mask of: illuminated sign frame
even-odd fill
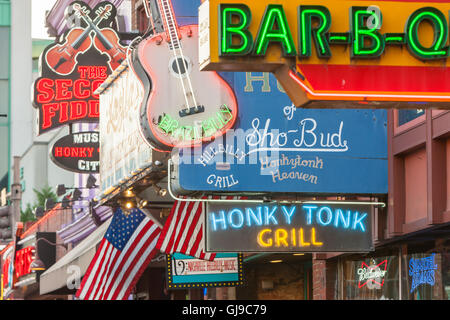
[[[125,48],[120,44],[116,31],[110,28],[114,21],[117,9],[108,1],[103,1],[92,9],[85,3],[81,1],[74,1],[67,8],[67,23],[74,26],[63,35],[61,41],[48,45],[40,57],[40,76],[34,83],[34,91],[33,106],[38,109],[38,122],[37,136],[61,126],[79,122],[99,122],[99,96],[94,92],[125,58]]]
[[[228,80],[233,86],[239,104],[246,107],[239,110],[237,126],[224,136],[199,148],[180,151],[178,159],[174,160],[173,181],[173,191],[178,195],[194,195],[200,191],[207,193],[224,192],[291,193],[308,195],[327,194],[360,194],[371,195],[387,193],[387,111],[380,109],[371,110],[301,109],[294,106],[273,75],[269,73],[236,73],[227,73]]]
[[[200,9],[200,25],[206,20],[203,32],[207,38],[208,48],[202,47],[204,51],[200,64],[201,70],[238,71],[269,71],[275,74],[296,106],[305,106],[313,108],[412,108],[419,103],[428,102],[420,108],[438,107],[448,110],[450,98],[450,85],[446,85],[450,72],[447,59],[450,53],[450,48],[447,43],[449,33],[446,13],[450,8],[450,4],[439,2],[413,2],[403,0],[380,2],[375,6],[368,6],[367,2],[358,0],[346,1],[328,0],[320,5],[315,1],[290,2],[283,4],[275,4],[269,0],[262,1],[240,0],[205,0]]]
[[[372,235],[372,215],[370,206],[358,205],[338,205],[334,204],[326,205],[312,204],[292,205],[280,203],[257,204],[219,203],[207,202],[206,225],[206,252],[368,252],[374,250]]]
[[[196,288],[240,286],[244,284],[243,275],[243,255],[235,253],[217,253],[214,261],[210,261],[198,259],[178,253],[166,256],[166,272],[168,289],[183,289]],[[198,269],[198,271],[186,272],[189,264],[193,265],[192,269]],[[180,267],[185,271],[183,273],[177,274]],[[228,270],[230,268],[233,270]]]
[[[53,146],[50,153],[50,157],[55,164],[66,170],[79,173],[99,173],[99,167],[100,163],[99,161],[100,153],[99,149],[100,143],[100,133],[94,131],[92,132],[79,132],[70,134],[63,137],[56,141]]]

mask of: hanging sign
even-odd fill
[[[236,286],[243,285],[243,271],[242,266],[243,258],[241,254],[233,253],[217,253],[214,261],[210,261],[198,259],[178,253],[167,256],[167,277],[169,289],[183,289],[194,288]]]
[[[373,251],[371,211],[371,206],[355,205],[328,205],[312,204],[295,205],[278,203],[274,204],[270,203],[266,204],[218,203],[208,202],[206,218],[206,251],[219,252],[366,252]]]
[[[268,73],[227,73],[227,80],[232,83],[240,105],[246,106],[240,110],[235,128],[213,142],[194,149],[181,150],[175,162],[175,166],[173,190],[179,194],[188,194],[200,191],[209,193],[218,192],[249,192],[311,194],[387,194],[387,114],[385,110],[377,109],[368,110],[358,109],[335,110],[323,109],[300,109],[295,107],[274,77]]]
[[[67,9],[67,22],[74,27],[64,34],[61,40],[50,45],[45,49],[40,58],[41,71],[40,76],[34,83],[34,105],[38,110],[38,135],[58,127],[76,122],[97,122],[99,118],[99,98],[95,91],[113,70],[117,68],[126,57],[126,49],[120,44],[116,31],[110,28],[114,21],[116,13],[115,7],[108,1],[101,2],[93,9],[80,0],[71,3]]]
[[[50,157],[55,164],[66,170],[79,173],[99,173],[99,132],[79,132],[77,133],[73,133],[63,137],[55,142],[51,151]]]
[[[369,2],[358,0],[343,1],[333,0],[321,1],[307,0],[303,1],[243,0],[205,0],[199,11],[202,39],[200,46],[202,53],[200,62],[202,70],[251,71],[269,71],[275,74],[296,106],[346,108],[392,108],[413,108],[416,103],[427,102],[421,108],[449,108],[450,94],[450,71],[448,63],[450,48],[448,44],[450,3],[440,1],[429,1],[415,2],[407,0]]]
[[[197,25],[178,26],[172,4],[170,0],[158,0],[159,13],[153,13],[161,16],[164,24],[164,32],[144,39],[137,45],[133,55],[133,68],[140,80],[144,85],[145,93],[139,113],[142,133],[151,147],[159,151],[169,152],[175,147],[179,148],[199,145],[222,135],[229,129],[233,127],[236,120],[238,106],[235,95],[228,84],[215,72],[200,72],[197,66],[199,33]]]

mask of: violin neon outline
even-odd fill
[[[95,35],[95,39],[99,39],[104,48],[104,49],[98,46],[96,41],[94,39],[94,46],[98,51],[103,53],[107,53],[109,57],[108,63],[111,69],[111,70],[115,70],[126,58],[126,49],[119,44],[119,39],[116,33],[113,29],[109,28],[105,28],[99,29],[97,25],[99,23],[95,23],[95,19],[92,21],[85,9],[86,7],[82,8],[78,3],[74,5],[74,9],[78,11],[79,16],[88,24],[89,32],[94,31]],[[117,49],[109,40],[104,33],[110,33],[113,38],[114,36],[114,42],[117,43]],[[106,5],[112,8],[112,5]]]
[[[91,35],[92,30],[96,33],[96,37],[101,41],[107,40],[107,44],[105,47],[106,51],[112,50],[106,48],[107,45],[114,47],[108,40],[103,37],[97,37],[99,33],[103,36],[102,30],[115,33],[113,29],[107,28],[98,29],[98,25],[102,21],[110,16],[113,8],[112,4],[107,4],[103,7],[101,7],[95,11],[97,15],[93,21],[86,15],[91,12],[84,6],[76,3],[72,6],[76,11],[76,15],[84,20],[89,25],[85,28],[73,28],[65,37],[65,42],[57,44],[47,51],[45,55],[45,59],[49,68],[54,72],[61,75],[67,75],[73,72],[77,64],[77,60],[78,55],[84,53],[91,48],[93,43],[96,49],[101,53],[107,53],[109,57],[108,63],[113,71],[115,68],[113,58],[109,54],[97,46]],[[82,32],[82,33],[73,40],[70,39],[72,35]],[[89,43],[87,46],[87,41],[89,38]],[[53,59],[55,63],[51,63]],[[120,63],[123,59],[118,62]]]

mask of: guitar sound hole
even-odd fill
[[[185,58],[178,57],[177,59],[173,58],[171,61],[170,68],[173,74],[174,74],[181,77],[187,75],[185,74],[189,72],[189,61]]]

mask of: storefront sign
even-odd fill
[[[55,164],[64,169],[67,170],[80,173],[99,173],[99,132],[78,132],[63,137],[57,141],[55,143],[52,148],[50,157]]]
[[[439,266],[435,262],[435,256],[434,252],[431,256],[420,258],[411,258],[409,261],[409,275],[411,278],[411,286],[410,293],[417,289],[421,284],[427,284],[431,286],[435,285],[436,274],[435,273]]]
[[[144,136],[152,147],[160,151],[170,151],[175,147],[188,147],[200,144],[205,141],[209,141],[223,134],[235,124],[238,107],[234,93],[226,82],[215,72],[200,72],[197,66],[199,33],[197,25],[179,26],[170,0],[159,0],[159,14],[164,22],[164,32],[156,35],[152,34],[139,43],[133,56],[133,66],[145,88],[145,93],[140,112],[142,129]],[[168,36],[168,41],[161,41]]]
[[[100,137],[100,157],[101,161],[100,174],[101,183],[100,188],[101,192],[105,194],[110,192],[115,187],[152,163],[152,150],[141,136],[140,132],[139,117],[139,108],[144,94],[141,86],[138,80],[132,71],[127,68],[114,81],[114,85],[106,88],[101,88],[100,99],[100,132],[102,133]]]
[[[17,251],[16,250],[15,267],[15,272],[18,279],[31,273],[31,269],[30,268],[31,264],[34,260],[35,256],[35,250],[34,246],[29,246],[24,248]]]
[[[239,286],[243,284],[242,261],[242,255],[235,253],[218,253],[213,261],[210,261],[198,259],[178,253],[167,256],[167,276],[169,289],[181,289],[207,287]]]
[[[321,252],[365,252],[373,250],[371,224],[371,210],[370,206],[354,205],[331,205],[307,204],[300,205],[280,204],[244,204],[216,203],[208,202],[206,218],[206,251],[221,252]]]
[[[364,262],[362,262],[361,267],[357,269],[358,279],[359,277],[358,287],[361,288],[365,286],[369,289],[380,289],[384,284],[385,277],[387,272],[387,259],[377,264],[375,260],[372,260],[372,264],[368,265]]]
[[[229,73],[226,78],[233,86],[237,96],[239,105],[246,106],[239,111],[236,127],[214,141],[192,150],[182,150],[176,163],[174,176],[175,180],[174,191],[180,194],[187,194],[198,191],[211,192],[242,192],[291,193],[364,194],[387,194],[387,115],[385,110],[335,110],[303,109],[295,108],[275,78],[267,73]]]
[[[384,107],[412,108],[416,102],[427,102],[424,108],[436,107],[449,108],[450,94],[448,58],[450,51],[448,44],[449,4],[439,1],[412,2],[405,0],[376,2],[376,5],[360,0],[345,1],[331,0],[319,2],[311,0],[282,2],[267,0],[258,1],[248,0],[207,0],[201,5],[200,14],[202,59],[200,63],[203,70],[251,71],[270,71],[275,73],[296,106],[345,108],[352,107]],[[366,105],[359,105],[362,100]]]
[[[79,24],[66,32],[61,41],[50,45],[46,48],[40,58],[41,76],[34,82],[34,106],[39,109],[38,118],[38,135],[58,127],[76,122],[97,122],[99,117],[99,97],[94,92],[107,77],[125,58],[125,48],[120,45],[118,36],[114,30],[110,28],[114,21],[116,13],[115,7],[108,1],[101,2],[93,10],[82,1],[76,1],[71,3],[67,10],[68,14],[67,20],[70,25],[76,20]]]
[[[2,270],[3,286],[2,291],[3,289],[3,297],[7,297],[11,292],[13,288],[14,276],[14,247],[10,246],[3,254],[1,258],[2,258]]]

